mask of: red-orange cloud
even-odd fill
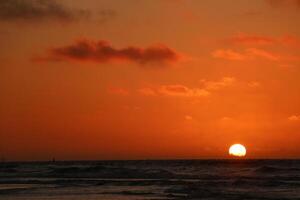
[[[281,37],[274,37],[261,35],[257,35],[241,33],[239,34],[238,34],[224,40],[230,44],[236,45],[253,46],[258,46],[277,45],[281,45],[299,47],[300,45],[300,40],[298,37],[290,35],[286,35]]]
[[[293,121],[300,121],[300,115],[293,115],[289,117],[288,116],[288,120]]]
[[[258,59],[259,58],[271,61],[278,61],[283,58],[282,57],[266,50],[255,48],[249,48],[242,52],[238,52],[230,49],[219,49],[212,52],[212,56],[215,58],[219,58],[227,60],[233,60],[237,61],[248,60]]]
[[[117,87],[110,87],[109,89],[108,87],[108,92],[111,94],[125,96],[129,95],[129,91],[125,88]]]
[[[273,44],[277,42],[277,40],[271,37],[256,35],[239,34],[237,35],[232,37],[228,39],[228,41],[234,44],[251,45],[269,45]]]
[[[219,49],[212,52],[212,56],[215,58],[220,58],[228,60],[245,60],[247,57],[242,53],[240,53],[230,49]]]
[[[174,96],[191,97],[205,97],[211,95],[209,94],[211,93],[204,89],[194,88],[189,88],[183,85],[164,85],[160,87],[159,92],[160,93],[163,95],[170,96]]]
[[[233,77],[224,77],[221,79],[216,81],[212,81],[206,80],[205,79],[201,80],[202,87],[189,87],[185,85],[179,84],[175,84],[161,85],[157,87],[148,87],[142,88],[138,90],[139,94],[146,96],[156,96],[161,95],[165,96],[182,97],[207,97],[211,95],[212,93],[224,88],[235,85],[236,79]]]
[[[125,61],[134,62],[139,64],[158,63],[163,63],[174,62],[179,60],[179,54],[170,48],[164,45],[159,45],[143,48],[132,46],[127,47],[118,49],[112,46],[109,42],[101,40],[99,41],[79,40],[73,44],[61,47],[53,48],[49,50],[48,55],[41,57],[37,58],[38,61],[65,61],[63,60],[72,61],[91,61],[99,63],[105,63],[119,61]]]

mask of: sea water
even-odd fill
[[[140,161],[85,161],[51,162],[28,162],[0,163],[0,200],[122,200],[187,199],[198,199],[215,200],[220,199],[252,200],[256,199],[259,200],[276,199],[280,200],[289,199],[300,199],[300,160],[244,160],[162,160],[152,161],[148,160]]]

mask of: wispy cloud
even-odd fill
[[[253,35],[242,33],[239,34],[234,36],[227,39],[225,40],[232,44],[243,45],[255,46],[258,45],[269,45],[273,44],[277,42],[277,39],[275,39],[272,37],[257,35]]]
[[[288,120],[293,121],[300,121],[300,115],[293,115],[289,117],[288,116]]]
[[[196,88],[190,88],[186,86],[177,84],[177,85],[161,85],[158,92],[163,95],[168,96],[174,96],[191,97],[205,97],[210,95],[210,92],[204,89]]]
[[[233,36],[225,39],[226,43],[233,45],[240,45],[253,47],[260,46],[276,45],[293,46],[300,46],[300,40],[298,37],[291,35],[286,35],[278,37],[275,37],[263,35],[249,34],[244,33],[240,33],[238,34]]]
[[[184,116],[185,120],[189,121],[193,120],[193,117],[189,115],[186,115]]]
[[[200,81],[204,84],[204,88],[207,90],[219,90],[219,89],[233,85],[236,81],[237,80],[233,77],[223,77],[221,80],[217,81],[209,81],[204,79]]]
[[[109,87],[108,89],[108,93],[116,95],[126,96],[130,94],[129,93],[128,89],[120,87]]]
[[[266,50],[255,48],[250,48],[246,50],[246,54],[250,57],[262,58],[268,60],[272,61],[276,61],[280,59],[280,56],[279,55],[275,55],[275,54]]]
[[[174,84],[162,85],[155,87],[150,87],[142,88],[138,90],[139,94],[146,96],[163,96],[184,97],[207,97],[211,95],[214,92],[223,88],[228,87],[234,85],[234,84],[236,80],[234,77],[223,77],[223,78],[217,81],[209,81],[204,79],[200,81],[202,86],[196,87],[189,87],[185,85],[181,84]]]
[[[219,58],[229,60],[236,60],[238,61],[245,60],[247,57],[242,53],[237,52],[231,49],[220,49],[216,50],[212,52],[212,56],[215,58]]]
[[[261,83],[257,81],[252,81],[247,84],[247,85],[252,88],[257,88],[261,86]]]
[[[261,49],[255,48],[249,48],[245,50],[241,52],[240,52],[230,49],[223,49],[215,50],[212,54],[213,57],[227,60],[239,61],[246,60],[251,60],[259,58],[271,61],[278,61],[280,58],[280,56],[273,53],[269,51]]]
[[[39,22],[47,20],[57,20],[66,22],[67,21],[72,21],[87,17],[91,14],[88,10],[80,9],[75,10],[68,8],[62,4],[55,0],[0,0],[0,20],[5,21],[20,21],[35,22]]]

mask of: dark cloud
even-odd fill
[[[80,40],[72,44],[67,46],[55,48],[50,49],[48,53],[45,57],[41,57],[36,60],[43,61],[61,61],[65,60],[74,61],[91,61],[99,63],[104,63],[118,61],[128,61],[135,62],[140,64],[157,63],[157,62],[162,63],[177,61],[179,58],[179,54],[174,51],[166,46],[162,45],[152,46],[147,48],[143,48],[131,46],[124,48],[119,49],[115,48],[109,43],[105,41],[98,41]]]
[[[89,16],[89,11],[85,10],[72,10],[59,3],[55,0],[0,0],[0,20],[5,21],[29,21],[33,22],[36,21],[51,20],[70,21],[77,20],[81,18],[85,18]]]

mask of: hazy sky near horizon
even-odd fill
[[[54,157],[58,159],[144,159],[177,158],[226,158],[229,145],[242,142],[247,148],[249,158],[300,158],[300,4],[299,0],[124,0],[64,0],[60,1],[40,0],[0,0],[0,92],[0,156],[12,160],[48,160]]]

